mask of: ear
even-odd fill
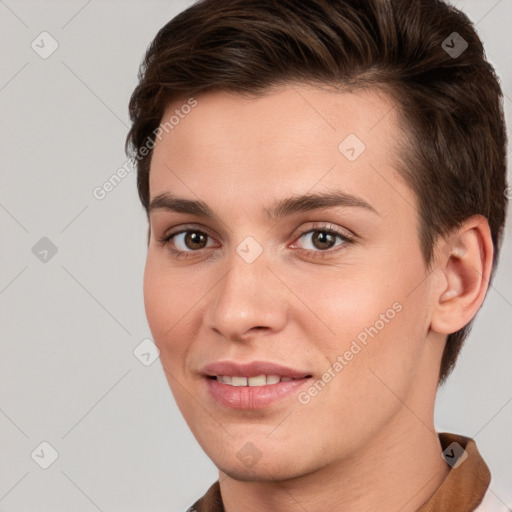
[[[446,334],[454,333],[469,323],[476,314],[483,302],[488,288],[491,274],[494,250],[490,229],[487,219],[479,214],[467,219],[448,239],[440,237],[436,246],[437,260],[436,278],[433,287],[433,297],[431,323],[430,328],[437,333]]]
[[[148,224],[147,239],[147,245],[149,248],[151,236],[151,224]]]

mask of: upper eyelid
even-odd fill
[[[354,233],[346,228],[336,227],[330,223],[324,223],[317,221],[315,221],[313,226],[299,230],[301,232],[293,236],[301,236],[312,231],[319,231],[323,230],[328,231],[333,231],[343,235],[347,232],[347,237],[356,237],[355,233]],[[190,225],[185,225],[180,228],[176,231],[169,230],[169,232],[166,231],[162,237],[162,238],[166,238],[180,234],[184,232],[191,231],[196,231],[204,233],[213,238],[216,236],[211,235],[208,229],[202,226]]]

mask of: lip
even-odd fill
[[[223,361],[206,365],[201,372],[205,378],[206,386],[211,397],[224,407],[235,409],[253,410],[266,408],[293,395],[301,387],[310,381],[311,377],[310,373],[270,362],[256,361],[248,363],[237,363],[229,361]],[[215,380],[212,376],[233,376],[254,377],[262,374],[267,375],[277,375],[294,379],[294,380],[261,386],[234,386]]]

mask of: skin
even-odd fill
[[[395,144],[401,139],[400,120],[390,98],[374,90],[337,92],[291,83],[253,100],[224,92],[210,92],[197,97],[198,105],[155,145],[150,172],[150,198],[166,193],[206,203],[216,215],[213,219],[158,208],[150,213],[150,236],[144,280],[146,314],[168,382],[183,416],[202,448],[217,466],[226,512],[247,511],[415,511],[432,496],[449,472],[432,420],[441,358],[447,334],[467,324],[482,304],[491,268],[492,246],[487,220],[474,215],[448,239],[439,238],[433,269],[425,266],[418,237],[417,198],[396,171]],[[244,362],[266,360],[305,370],[317,381],[350,347],[357,335],[372,325],[397,302],[402,309],[305,405],[294,396],[261,410],[231,410],[215,402],[198,370],[208,363],[221,360]],[[377,211],[355,206],[336,206],[267,220],[263,209],[277,200],[294,195],[340,190],[363,199]],[[364,152],[351,163],[337,147],[352,132],[367,146]],[[235,248],[250,235],[264,248],[262,254],[250,264],[240,257]],[[202,249],[181,234],[164,244],[158,240],[181,229],[198,229],[208,234]],[[314,240],[323,227],[354,235],[351,243],[335,237],[330,248]],[[250,441],[262,458],[246,467],[236,455]],[[163,118],[168,119],[181,102],[170,104]],[[170,247],[188,253],[188,259],[171,254]]]

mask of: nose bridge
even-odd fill
[[[216,330],[231,339],[242,338],[246,332],[255,327],[261,328],[280,329],[286,317],[285,303],[279,295],[281,286],[279,282],[267,266],[269,262],[263,247],[252,237],[246,237],[232,252],[227,259],[224,276],[214,290],[214,299],[210,302],[206,316],[208,326]]]

